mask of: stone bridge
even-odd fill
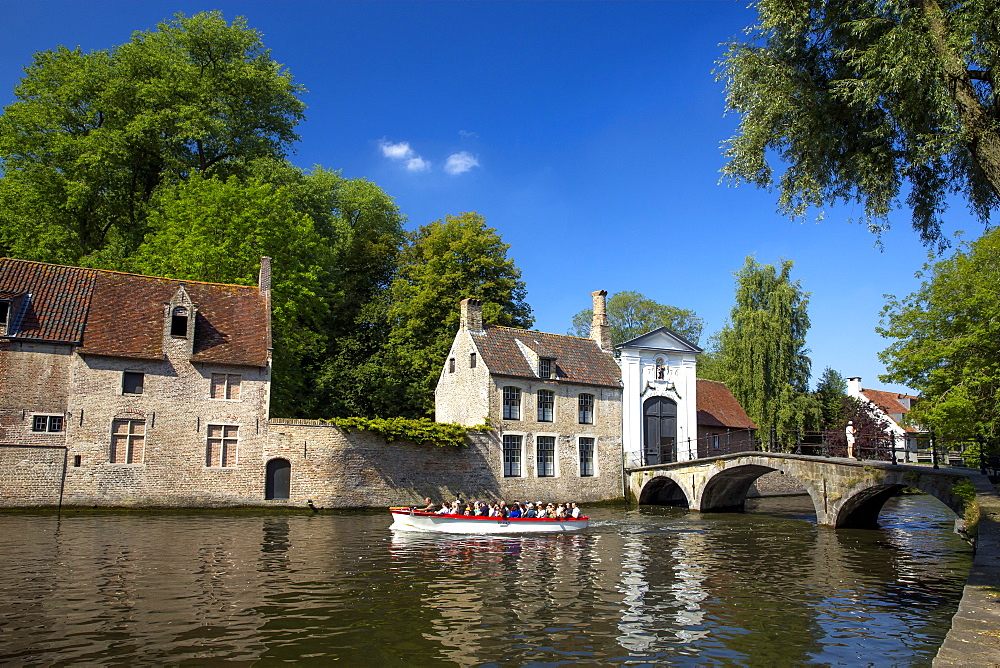
[[[971,499],[974,492],[968,477],[959,470],[925,467],[781,453],[746,452],[626,470],[627,486],[631,499],[642,505],[686,505],[689,509],[704,512],[743,511],[748,490],[757,478],[774,470],[796,477],[811,497],[815,509],[818,524],[836,527],[874,528],[884,502],[905,487],[915,488],[936,497],[962,517],[966,498]]]

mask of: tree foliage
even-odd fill
[[[698,343],[704,324],[694,311],[661,304],[637,292],[631,291],[616,293],[607,299],[606,309],[612,342],[618,344],[636,337],[660,327],[667,327],[693,343]],[[573,316],[570,334],[582,337],[589,337],[593,316],[593,309],[586,309]]]
[[[1000,230],[995,229],[976,241],[964,244],[949,258],[926,265],[919,277],[925,278],[917,291],[903,298],[890,298],[882,313],[882,322],[878,332],[893,341],[879,356],[888,370],[881,380],[906,384],[922,396],[907,415],[915,422],[953,438],[974,438],[981,434],[994,439],[1000,432],[1000,301],[997,288],[1000,283]]]
[[[855,452],[860,458],[866,450],[873,452],[878,449],[884,452],[886,448],[895,447],[894,441],[889,440],[893,423],[881,413],[872,411],[868,402],[844,394],[840,400],[838,419],[828,425],[827,442],[835,448],[843,448],[846,455],[846,430],[847,425],[850,421],[855,431]],[[841,454],[838,450],[834,454]]]
[[[808,294],[802,291],[799,281],[791,281],[790,274],[794,263],[783,260],[779,266],[758,264],[751,255],[736,276],[736,295],[729,321],[717,336],[711,375],[714,379],[726,382],[735,397],[762,431],[773,429],[785,432],[811,429],[818,416],[818,402],[807,395],[811,363],[805,347],[805,338],[810,322],[807,314]],[[701,377],[710,377],[702,372]]]
[[[228,25],[219,12],[210,12],[159,23],[156,30],[133,33],[132,41],[111,49],[87,53],[62,47],[36,54],[15,91],[15,101],[0,115],[0,249],[16,257],[111,267],[133,253],[144,239],[151,207],[164,188],[197,174],[222,177],[245,174],[247,165],[257,158],[281,159],[295,138],[294,127],[302,117],[301,87],[270,56],[257,32],[248,28],[241,18]]]
[[[483,323],[527,328],[534,322],[520,271],[507,255],[509,249],[495,229],[487,227],[485,219],[474,211],[435,221],[410,234],[401,254],[398,273],[391,286],[391,302],[386,312],[390,326],[387,348],[380,364],[380,376],[383,382],[376,411],[383,415],[423,416],[433,411],[433,392],[443,364],[459,325],[461,298],[482,299]]]
[[[843,376],[837,371],[827,366],[818,380],[814,394],[819,402],[821,411],[820,428],[829,429],[839,422],[842,416],[844,399],[847,395],[847,385]]]
[[[842,202],[863,207],[863,220],[876,232],[888,226],[888,215],[903,194],[923,243],[943,248],[948,244],[941,236],[941,217],[948,195],[961,194],[984,224],[1000,199],[1000,110],[995,83],[1000,56],[1000,14],[991,0],[854,0],[846,3],[823,0],[757,0],[759,22],[747,30],[747,38],[730,43],[717,74],[727,87],[727,107],[742,116],[737,133],[726,143],[726,176],[763,187],[778,186],[780,212],[802,218],[808,209]],[[778,156],[788,169],[778,177],[771,172],[770,153]]]

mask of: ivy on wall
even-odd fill
[[[381,435],[387,442],[408,441],[420,445],[427,445],[464,447],[468,445],[466,438],[470,431],[488,431],[491,427],[486,423],[472,427],[467,427],[452,423],[440,423],[427,418],[412,419],[399,417],[389,418],[379,418],[347,417],[345,418],[335,418],[323,421],[347,432],[352,431],[370,431]]]

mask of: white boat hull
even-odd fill
[[[392,508],[393,523],[390,528],[394,530],[459,534],[493,534],[577,531],[589,527],[589,518],[567,519],[511,518],[440,515],[429,512],[411,510],[407,508]]]

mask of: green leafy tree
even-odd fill
[[[321,354],[328,337],[322,326],[332,304],[323,280],[331,257],[330,247],[315,229],[312,218],[296,209],[290,190],[256,180],[206,178],[196,174],[188,180],[162,190],[149,219],[150,231],[142,245],[129,261],[129,269],[142,273],[185,279],[256,286],[261,255],[273,257],[272,293],[274,364],[272,403],[277,414],[297,414],[300,396],[307,383],[303,361]]]
[[[698,343],[704,324],[694,311],[661,304],[637,292],[631,291],[623,291],[608,297],[606,309],[612,342],[618,344],[636,337],[660,327],[667,327],[694,343]],[[574,315],[569,333],[580,337],[589,337],[593,314],[593,309],[587,309]]]
[[[827,442],[834,448],[832,454],[846,457],[847,450],[846,427],[850,421],[855,431],[855,453],[858,458],[875,458],[879,456],[889,458],[888,449],[896,446],[890,435],[891,421],[882,415],[872,412],[866,402],[854,397],[844,395],[841,399],[838,419],[828,426]]]
[[[995,438],[1000,434],[1000,305],[997,288],[1000,283],[1000,230],[995,229],[976,241],[963,244],[950,258],[926,265],[919,276],[924,279],[918,291],[902,298],[891,297],[882,313],[882,322],[877,331],[893,342],[880,355],[888,373],[880,377],[884,381],[905,384],[918,392],[921,398],[907,415],[912,421],[952,438],[971,439],[979,435]]]
[[[379,367],[382,385],[377,397],[377,413],[417,418],[433,412],[433,391],[460,322],[459,302],[464,298],[482,299],[484,324],[530,327],[533,321],[520,271],[507,255],[509,249],[495,229],[487,227],[485,219],[477,213],[468,212],[433,222],[408,235],[408,241],[401,254],[398,275],[391,285],[391,301],[386,311],[391,327],[387,347]]]
[[[843,412],[843,401],[847,394],[847,385],[845,380],[839,372],[826,366],[816,385],[815,395],[821,405],[821,412],[820,427],[827,430],[839,422]]]
[[[818,412],[818,402],[807,397],[811,362],[805,347],[805,339],[810,323],[807,313],[808,293],[803,292],[799,281],[791,281],[790,274],[794,263],[783,260],[779,266],[758,264],[751,255],[736,276],[736,295],[729,321],[719,333],[715,353],[715,379],[725,382],[764,436],[771,429],[786,432],[811,429]]]
[[[147,230],[147,218],[161,188],[189,178],[193,173],[222,177],[245,174],[247,163],[260,158],[281,159],[296,138],[293,128],[302,117],[301,87],[270,56],[257,33],[240,18],[228,25],[218,11],[161,22],[154,31],[134,32],[131,42],[110,49],[88,53],[63,47],[37,53],[14,92],[15,98],[0,118],[0,250],[21,258],[114,267],[141,245]]]
[[[810,209],[840,202],[863,207],[863,220],[876,232],[888,226],[888,216],[904,192],[914,226],[924,243],[944,248],[939,219],[951,194],[962,194],[984,224],[1000,199],[1000,109],[995,82],[1000,61],[1000,22],[993,0],[922,0],[913,2],[873,0],[838,2],[814,0],[757,0],[758,23],[747,30],[747,39],[730,43],[717,75],[727,86],[727,107],[741,115],[740,127],[726,145],[725,175],[763,187],[778,186],[780,212],[800,218]],[[774,176],[769,159],[778,156],[788,167],[780,176]]]

